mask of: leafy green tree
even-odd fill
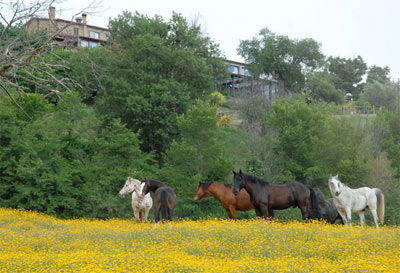
[[[196,189],[198,182],[206,180],[211,181],[223,181],[227,175],[231,173],[232,169],[232,164],[228,157],[224,148],[221,130],[217,125],[218,118],[216,112],[216,107],[207,102],[198,100],[187,113],[178,117],[178,125],[181,132],[181,140],[173,142],[170,148],[164,155],[165,165],[161,171],[161,175],[175,190],[179,198],[178,202],[187,208],[179,208],[176,214],[182,217],[190,216],[190,211],[195,210],[197,206],[190,204]],[[184,205],[185,202],[189,202],[189,204]]]
[[[376,118],[374,122],[373,131],[376,139],[383,151],[387,153],[387,158],[391,161],[391,165],[395,173],[395,177],[398,179],[400,176],[400,111],[398,107],[394,112],[383,109],[377,112]]]
[[[265,28],[260,31],[259,35],[251,40],[242,40],[238,48],[238,52],[247,62],[251,71],[255,76],[264,75],[271,76],[276,79],[283,81],[287,90],[297,92],[301,90],[305,83],[305,73],[312,71],[319,67],[322,63],[324,57],[321,51],[319,43],[312,39],[301,39],[303,40],[291,39],[286,36],[277,35]]]
[[[343,90],[347,93],[351,93],[356,100],[361,92],[362,92],[364,84],[362,83],[363,77],[367,70],[367,66],[362,57],[358,56],[353,59],[348,59],[337,57],[329,57],[327,60],[327,67],[330,74],[334,77],[333,82],[337,90],[338,89]]]
[[[95,115],[94,111],[82,104],[77,96],[73,94],[62,94],[63,99],[54,107],[46,107],[47,102],[42,100],[41,104],[32,108],[38,113],[40,109],[46,109],[29,122],[18,116],[17,109],[10,104],[3,101],[4,106],[0,113],[3,119],[10,121],[5,124],[1,123],[2,128],[0,152],[1,163],[0,168],[0,196],[1,202],[4,206],[30,209],[44,212],[65,218],[74,217],[96,217],[105,218],[118,216],[125,217],[132,214],[129,208],[129,202],[123,202],[118,198],[117,193],[128,175],[144,176],[149,172],[153,172],[151,155],[143,154],[140,150],[138,137],[127,129],[117,120],[111,121],[108,126],[103,127],[101,122]],[[34,97],[38,95],[28,95]]]
[[[375,66],[369,67],[367,74],[367,84],[370,83],[378,82],[384,84],[390,82],[389,74],[390,72],[390,68],[386,66],[384,68],[377,66],[373,65]]]
[[[366,101],[378,108],[383,107],[389,110],[393,111],[400,106],[400,84],[390,81],[383,83],[379,81],[376,81],[365,84],[367,85],[364,88],[364,92],[359,96]]]
[[[95,109],[107,120],[118,118],[134,132],[139,134],[142,150],[146,152],[155,152],[160,160],[161,153],[168,149],[172,140],[178,136],[178,130],[176,116],[185,112],[196,99],[208,96],[214,90],[214,82],[221,77],[221,72],[225,67],[217,46],[206,36],[201,33],[200,26],[188,23],[184,17],[174,13],[170,21],[166,22],[159,16],[149,17],[135,13],[126,12],[110,21],[109,28],[111,33],[107,48],[78,53],[73,59],[73,66],[80,82],[86,87],[82,91],[82,97],[94,104]],[[91,61],[80,67],[82,56],[86,53]]]
[[[310,94],[314,99],[318,100],[322,100],[328,102],[333,102],[337,104],[343,104],[344,100],[344,91],[336,88],[333,83],[332,76],[325,72],[314,72],[307,75],[306,90],[310,92]]]
[[[340,117],[333,115],[337,107],[315,102],[310,104],[305,103],[304,96],[294,98],[277,100],[273,105],[273,111],[267,114],[266,122],[270,129],[276,130],[279,145],[275,148],[277,156],[283,156],[283,170],[284,181],[291,181],[295,180],[314,185],[319,184],[323,187],[328,174],[339,173],[345,182],[350,181],[352,186],[360,186],[360,181],[365,181],[368,175],[368,162],[379,149],[370,142],[371,134],[368,126],[362,125],[355,116],[346,116]]]
[[[272,112],[267,114],[266,123],[269,128],[275,130],[279,140],[279,144],[276,148],[276,153],[284,155],[284,176],[286,181],[306,181],[307,174],[311,168],[315,166],[318,150],[318,141],[326,126],[327,118],[326,110],[321,105],[316,103],[310,104],[306,104],[304,96],[294,97],[296,98],[284,99],[280,99],[274,102]]]

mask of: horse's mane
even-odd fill
[[[148,179],[150,183],[156,184],[158,186],[166,186],[166,184],[160,181],[153,179]]]
[[[201,182],[200,184],[203,190],[205,190],[214,182]]]
[[[258,183],[264,185],[270,185],[271,183],[261,178],[257,177],[244,173],[241,174],[244,176],[245,180],[248,180],[249,182]]]
[[[320,204],[324,204],[325,202],[324,195],[322,191],[318,188],[313,188],[314,191],[317,199]]]
[[[214,182],[201,182],[200,184],[203,190],[205,190],[212,184],[222,184],[229,189],[231,189],[233,185],[229,184]]]

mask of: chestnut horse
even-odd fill
[[[210,195],[217,199],[221,204],[224,208],[228,214],[229,218],[236,219],[236,210],[242,211],[246,211],[250,210],[254,208],[250,200],[250,197],[246,190],[242,189],[236,197],[232,192],[233,185],[221,183],[210,182],[206,182],[202,183],[200,182],[198,186],[196,195],[194,197],[194,201],[199,201],[206,196]]]
[[[320,209],[313,189],[301,183],[297,182],[276,185],[257,177],[252,176],[244,173],[240,170],[239,174],[233,171],[234,177],[234,185],[233,194],[238,195],[239,191],[243,188],[249,193],[251,201],[255,209],[257,216],[266,218],[275,216],[271,212],[275,209],[282,210],[291,207],[299,207],[301,211],[303,220],[310,219],[309,211],[312,211],[318,219],[321,218]]]
[[[141,196],[143,196],[150,192],[154,192],[154,203],[155,223],[159,222],[160,218],[160,210],[161,212],[161,218],[167,220],[172,220],[173,215],[173,211],[176,204],[176,195],[173,189],[162,182],[155,180],[151,179],[147,179],[143,182],[144,186],[142,189]]]

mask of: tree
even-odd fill
[[[377,66],[374,65],[368,69],[367,78],[367,84],[369,83],[378,82],[384,84],[388,82],[390,82],[389,74],[390,72],[390,68],[386,66],[384,68]]]
[[[356,100],[362,91],[364,85],[362,81],[367,69],[367,66],[363,59],[358,55],[355,59],[348,59],[336,57],[329,57],[327,60],[327,67],[328,71],[333,77],[333,82],[337,90],[338,89],[343,90],[347,93],[351,93]]]
[[[278,137],[279,145],[275,145],[276,155],[282,155],[284,159],[284,175],[286,181],[293,181],[293,180],[305,182],[308,174],[312,171],[315,172],[315,164],[318,157],[318,141],[320,137],[327,125],[327,110],[319,103],[306,104],[304,96],[287,99],[279,99],[273,103],[273,109],[266,117],[266,123],[269,129],[275,131]],[[321,175],[318,172],[317,176]]]
[[[339,173],[344,182],[354,187],[362,187],[362,182],[368,180],[370,174],[369,169],[380,153],[379,143],[373,140],[372,130],[368,124],[360,121],[360,117],[355,115],[347,116],[332,115],[337,111],[337,106],[315,102],[307,105],[303,96],[277,101],[273,105],[273,111],[267,115],[266,122],[270,129],[275,130],[279,144],[275,148],[277,156],[283,156],[284,170],[283,174],[285,182],[295,180],[313,185],[324,185],[329,174]]]
[[[39,16],[48,12],[50,7],[54,2],[54,0],[41,0],[27,3],[23,1],[6,2],[0,1],[0,10],[7,10],[0,17],[0,90],[8,95],[15,105],[30,118],[21,106],[15,101],[15,95],[20,94],[26,91],[31,87],[38,88],[45,96],[52,95],[56,95],[60,100],[59,93],[62,90],[68,90],[68,80],[56,76],[53,69],[67,69],[67,66],[62,62],[62,58],[57,58],[57,63],[51,62],[46,57],[47,53],[56,54],[52,49],[53,39],[68,26],[68,23],[59,28],[54,22],[50,22],[55,26],[53,30],[41,31],[28,35],[24,31],[23,23],[34,16]],[[87,8],[92,8],[96,5],[92,1]]]
[[[24,100],[19,101],[20,105],[26,109],[32,109],[33,120],[27,121],[25,116],[19,115],[16,108],[3,98],[1,99],[0,116],[2,121],[0,136],[0,199],[3,206],[21,208],[44,212],[65,218],[76,217],[98,217],[103,218],[132,216],[129,202],[122,202],[117,194],[127,176],[144,177],[150,173],[156,173],[152,156],[142,153],[139,148],[139,141],[136,135],[130,131],[118,120],[111,121],[107,126],[103,126],[92,110],[81,103],[79,97],[72,93],[61,93],[62,100],[55,106],[42,99],[36,100],[40,95],[36,94],[27,94]]]
[[[344,91],[336,88],[333,83],[333,80],[331,75],[325,71],[323,72],[315,72],[307,74],[306,89],[314,99],[318,100],[322,100],[328,102],[333,102],[337,104],[342,104],[344,100]]]
[[[241,40],[238,48],[238,52],[246,61],[249,65],[249,68],[254,76],[264,75],[273,77],[275,79],[283,81],[287,90],[298,92],[304,86],[305,80],[304,73],[312,71],[320,67],[324,57],[320,49],[320,44],[312,39],[303,39],[301,40],[291,39],[286,36],[277,35],[266,28],[260,31],[259,35],[251,40]]]
[[[174,13],[170,21],[166,22],[159,16],[152,18],[135,13],[126,12],[109,22],[110,35],[107,48],[87,51],[93,63],[84,65],[92,71],[91,67],[100,68],[97,72],[84,72],[80,78],[82,85],[90,87],[90,92],[83,90],[82,97],[93,100],[95,109],[107,119],[119,118],[131,130],[139,135],[142,142],[141,147],[144,152],[155,152],[161,161],[161,154],[169,148],[170,144],[178,135],[176,116],[185,112],[194,103],[195,99],[205,97],[213,91],[215,78],[224,66],[219,50],[210,39],[201,33],[200,26],[189,24],[183,16]],[[74,73],[82,72],[81,63],[78,58],[74,58]]]
[[[186,114],[178,116],[178,125],[181,132],[181,140],[172,142],[170,149],[164,155],[165,164],[161,171],[161,176],[169,185],[173,187],[180,199],[179,203],[187,202],[193,198],[192,194],[200,181],[223,181],[226,176],[232,172],[232,164],[227,155],[223,143],[223,136],[221,130],[217,125],[218,117],[216,111],[216,106],[212,106],[207,102],[197,100],[195,104],[188,110]],[[186,216],[187,210],[183,208],[179,208],[176,213],[181,216]],[[195,208],[188,208],[189,210]]]
[[[373,127],[373,131],[376,139],[378,139],[378,142],[383,151],[387,153],[388,158],[391,162],[391,165],[394,170],[396,179],[400,177],[400,111],[398,107],[395,111],[390,111],[383,109],[377,112],[376,120],[374,122]]]
[[[391,81],[385,82],[378,81],[374,81],[366,84],[364,88],[364,92],[359,96],[364,100],[368,102],[378,108],[383,107],[391,111],[393,111],[400,106],[400,84]]]

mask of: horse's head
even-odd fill
[[[334,176],[330,176],[328,183],[330,191],[331,191],[332,196],[339,196],[342,190],[342,185],[339,179],[338,180],[338,175]]]
[[[245,182],[244,180],[244,176],[241,170],[237,173],[234,171],[233,170],[234,178],[233,176],[234,182],[234,186],[233,191],[232,191],[234,195],[238,195],[240,191],[244,186]]]
[[[200,182],[197,188],[197,192],[195,196],[194,195],[194,200],[197,201],[199,201],[207,195],[206,191],[204,190],[203,183]]]
[[[147,179],[144,180],[146,181],[142,182],[140,193],[140,197],[141,195],[142,197],[146,195],[146,194],[150,192],[150,181]]]
[[[120,190],[119,195],[122,198],[136,190],[137,191],[139,191],[140,187],[140,181],[136,179],[129,177],[128,177],[122,189]]]

